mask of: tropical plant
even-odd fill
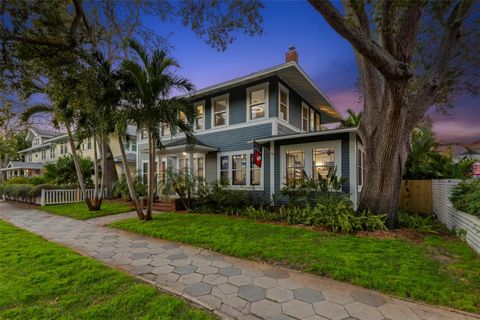
[[[480,217],[480,179],[472,179],[468,180],[465,180],[456,185],[452,190],[451,200],[455,208],[466,213],[474,215]]]
[[[123,173],[118,180],[114,182],[112,189],[112,195],[116,198],[120,198],[124,200],[132,200],[126,177]],[[134,180],[134,185],[135,193],[137,197],[146,196],[147,192],[147,186],[142,182],[142,177],[138,175]]]
[[[75,163],[72,155],[67,154],[66,156],[59,157],[55,163],[49,163],[45,165],[44,170],[44,175],[45,179],[59,185],[66,184],[71,184],[78,185],[78,177],[75,170]],[[91,178],[94,174],[94,163],[90,159],[86,158],[79,157],[79,162],[82,174],[85,178],[85,184],[88,186],[92,186],[93,182]]]
[[[200,212],[212,212],[222,213],[230,215],[241,215],[244,209],[250,205],[247,191],[243,190],[234,190],[230,189],[229,182],[226,178],[222,180],[198,184],[197,188],[195,206],[195,211]]]
[[[164,190],[167,196],[170,190],[173,190],[179,197],[185,209],[190,210],[192,209],[193,201],[193,197],[200,184],[203,184],[203,179],[202,179],[194,174],[193,170],[175,171],[169,167],[166,174],[166,179],[165,186]]]
[[[361,111],[357,113],[353,110],[351,109],[347,109],[347,116],[343,121],[342,119],[340,127],[355,127],[359,126],[362,116],[363,112]]]
[[[144,47],[134,40],[130,40],[129,45],[137,57],[139,61],[127,60],[122,63],[121,70],[124,111],[129,119],[136,123],[138,128],[147,131],[149,161],[148,172],[148,194],[147,209],[144,219],[151,220],[155,183],[155,170],[154,166],[157,147],[163,148],[160,136],[160,125],[168,125],[173,136],[181,132],[185,135],[188,143],[193,143],[194,139],[191,124],[194,120],[195,109],[188,97],[172,97],[173,92],[191,93],[194,88],[190,81],[174,74],[172,68],[178,67],[178,63],[161,50],[155,50],[150,57]],[[184,115],[185,121],[179,118],[180,113]]]

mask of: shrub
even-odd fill
[[[250,204],[248,194],[245,190],[232,190],[230,189],[227,181],[221,181],[219,182],[215,181],[210,183],[199,184],[196,194],[196,200],[194,206],[194,210],[198,212],[220,212],[232,215],[236,214],[237,215]]]
[[[244,215],[249,218],[258,220],[275,221],[282,221],[291,224],[301,224],[309,226],[320,226],[325,227],[335,232],[343,232],[347,233],[359,231],[363,231],[386,230],[385,223],[386,215],[375,215],[368,211],[355,212],[351,203],[348,197],[329,194],[324,194],[319,199],[319,201],[315,207],[303,207],[291,206],[281,207],[278,212],[273,211],[262,208],[258,209],[250,207],[244,211]]]
[[[48,190],[57,189],[75,189],[77,185],[60,185],[42,184],[38,185],[26,184],[14,184],[4,183],[0,185],[0,195],[5,196],[14,200],[21,201],[31,201],[35,198],[41,196],[41,190],[44,189]]]
[[[472,179],[470,180],[465,180],[461,182],[452,189],[452,195],[450,199],[452,202],[455,208],[466,213],[471,214],[476,216],[480,216],[480,179]]]
[[[130,193],[128,187],[128,185],[125,174],[122,174],[119,180],[115,181],[112,187],[112,193],[115,198],[120,198],[126,200],[131,200]],[[134,180],[134,186],[137,196],[147,196],[147,186],[143,182],[141,176],[136,176]]]
[[[59,158],[56,163],[46,164],[44,169],[45,169],[44,175],[47,180],[59,185],[70,184],[78,184],[78,179],[73,158],[71,155],[66,155]],[[91,178],[94,173],[94,165],[92,161],[85,158],[80,158],[80,164],[81,168],[85,181],[86,185],[92,185],[92,181]]]
[[[423,215],[414,213],[410,213],[401,209],[399,212],[399,219],[400,227],[402,227],[411,229],[423,232],[436,233],[445,230],[445,227],[434,217],[430,215]]]
[[[7,180],[6,183],[11,184],[28,184],[35,185],[46,184],[48,181],[46,177],[42,176],[26,177],[21,176],[17,177],[14,177]]]
[[[11,178],[6,181],[7,184],[28,184],[28,178],[23,176],[16,176]]]

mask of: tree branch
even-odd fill
[[[370,38],[369,36],[356,27],[349,24],[346,18],[327,0],[309,0],[309,2],[339,34],[350,42],[356,51],[366,58],[383,74],[385,78],[394,79],[407,79],[413,77],[413,69],[411,65],[397,60],[387,51]]]
[[[434,102],[437,89],[443,86],[449,69],[448,66],[454,54],[461,37],[461,29],[463,24],[474,4],[475,0],[461,0],[452,11],[448,19],[445,27],[445,31],[438,49],[437,50],[431,66],[425,74],[418,90],[411,95],[408,100],[409,113],[410,117],[409,122],[415,124],[421,120],[428,109]]]
[[[408,7],[405,11],[402,20],[399,32],[394,40],[395,50],[395,57],[401,61],[408,63],[412,62],[411,61],[416,37],[420,23],[420,19],[422,14],[422,10],[426,4],[426,2],[422,0],[417,1],[407,2]]]

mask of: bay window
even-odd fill
[[[249,149],[244,151],[238,151],[225,153],[218,156],[218,174],[219,180],[227,181],[232,187],[247,188],[262,188],[262,178],[263,180],[262,168],[257,166],[254,161],[253,154]]]

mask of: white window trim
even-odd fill
[[[142,138],[142,131],[145,129],[142,129],[138,130],[137,138],[138,136],[137,143],[141,142],[140,143],[148,141],[148,131],[144,130],[146,131],[146,138]]]
[[[315,132],[315,116],[316,112],[313,108],[309,107],[309,132]],[[313,128],[312,126],[313,123]],[[313,114],[313,118],[312,116]]]
[[[286,182],[286,165],[285,160],[287,151],[303,149],[304,153],[304,163],[305,167],[304,170],[308,177],[312,177],[312,150],[315,148],[330,148],[334,149],[335,155],[335,166],[337,169],[336,175],[340,178],[342,175],[341,143],[341,140],[333,140],[327,141],[302,144],[285,145],[280,147],[280,163],[281,181],[281,185],[284,185]]]
[[[280,83],[279,82],[278,95],[278,119],[285,122],[289,123],[289,109],[290,111],[289,102],[289,90],[284,86]],[[286,114],[287,118],[286,120],[282,118],[281,119],[280,113],[281,115],[281,91],[282,91],[286,92],[287,96],[287,109]]]
[[[365,157],[365,151],[363,146],[361,143],[357,143],[357,149],[361,151],[363,157],[362,162],[362,168],[364,168],[365,164],[364,165]],[[364,170],[362,170],[362,184],[360,185],[358,185],[358,180],[357,183],[357,192],[361,192],[363,188],[364,178],[365,180]],[[358,160],[355,156],[355,177],[357,174],[357,166]],[[355,152],[356,156],[358,154]],[[358,150],[354,150],[356,151]]]
[[[269,82],[265,82],[251,87],[246,88],[246,122],[253,122],[269,118]],[[254,119],[250,119],[250,102],[251,104],[250,97],[250,92],[259,90],[263,89],[265,93],[265,105],[264,116],[261,118]]]
[[[161,139],[162,139],[166,138],[167,139],[172,137],[171,131],[171,127],[170,130],[170,134],[168,135],[163,135],[162,132],[163,128],[162,130],[164,124],[162,123],[160,123],[160,135]]]
[[[205,131],[206,119],[206,101],[204,100],[200,101],[199,101],[194,104],[195,112],[195,117],[193,125],[194,132],[200,132]],[[201,105],[203,106],[203,112],[202,129],[199,130],[195,128],[195,123],[197,118],[196,111],[197,106],[198,106]],[[212,111],[213,113],[213,109],[212,107]]]
[[[211,115],[212,113],[211,122],[211,128],[220,128],[225,127],[229,125],[229,93],[223,95],[214,97],[211,100]],[[215,126],[215,102],[224,99],[226,100],[226,124],[217,126]]]
[[[309,116],[310,116],[309,107],[306,103],[302,101],[302,105],[301,120],[301,128],[303,132],[309,132],[309,127],[310,123]],[[307,111],[307,126],[305,129],[303,126],[303,122],[304,118],[303,117],[303,112],[305,108]]]
[[[233,190],[247,190],[264,191],[264,172],[265,164],[264,151],[262,147],[262,166],[260,169],[260,185],[251,185],[251,156],[253,153],[252,149],[232,151],[226,152],[217,153],[217,181],[220,181],[220,174],[221,164],[220,159],[224,156],[228,156],[229,161],[228,176],[229,184],[229,188]],[[232,174],[232,155],[241,155],[245,154],[247,158],[247,168],[246,185],[233,185],[231,180]]]

